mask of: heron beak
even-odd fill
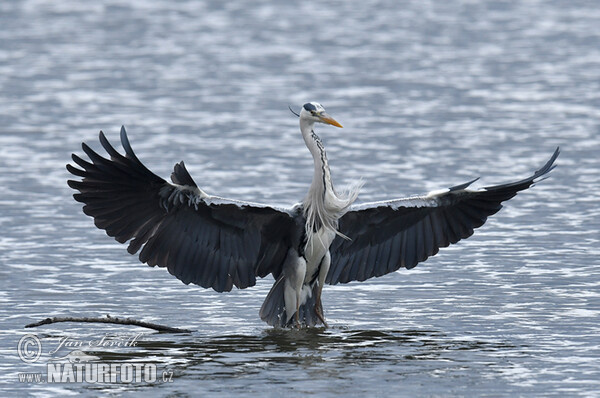
[[[326,113],[324,113],[319,116],[322,122],[326,124],[328,124],[341,128],[343,128],[343,126],[338,122]]]

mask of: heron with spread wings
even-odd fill
[[[91,163],[73,154],[72,159],[79,167],[67,165],[68,171],[82,180],[68,180],[69,186],[80,192],[73,195],[76,201],[84,203],[83,212],[93,218],[96,226],[121,243],[129,241],[128,252],[134,254],[140,251],[138,260],[151,266],[166,267],[170,273],[186,284],[192,283],[221,292],[230,291],[234,286],[241,289],[255,285],[256,279],[272,274],[275,281],[260,310],[260,318],[270,325],[281,327],[326,326],[321,297],[323,285],[361,281],[387,274],[402,268],[410,269],[445,247],[469,236],[502,207],[502,203],[538,181],[552,169],[559,152],[558,148],[544,166],[529,177],[515,182],[472,190],[467,188],[473,181],[421,196],[354,205],[360,184],[343,194],[335,191],[323,143],[314,131],[315,123],[321,123],[343,127],[316,102],[303,104],[299,117],[300,129],[306,145],[314,159],[314,176],[306,197],[293,207],[285,208],[223,198],[207,193],[197,186],[182,162],[175,164],[170,183],[151,172],[134,154],[125,130],[121,128],[120,139],[126,154],[119,153],[100,131],[100,142],[110,158],[102,157],[83,142],[82,146]]]

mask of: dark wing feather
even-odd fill
[[[472,235],[474,230],[484,224],[487,218],[500,210],[503,202],[513,197],[520,191],[525,190],[554,168],[554,163],[559,153],[558,147],[550,160],[539,170],[528,178],[511,183],[487,187],[480,190],[467,190],[468,186],[476,180],[447,189],[440,193],[426,196],[382,202],[374,202],[352,207],[339,221],[339,231],[351,240],[337,236],[330,248],[332,260],[326,282],[332,284],[360,281],[390,273],[402,267],[409,269],[437,253],[442,248]]]
[[[166,267],[168,271],[186,284],[192,283],[221,292],[231,290],[233,286],[244,288],[255,285],[257,276],[263,277],[272,272],[277,279],[289,247],[298,244],[303,227],[290,210],[208,196],[198,188],[182,162],[175,165],[171,178],[173,185],[154,174],[141,163],[132,150],[124,128],[121,128],[121,140],[125,156],[115,150],[101,131],[99,140],[111,159],[103,158],[84,143],[83,149],[90,159],[91,163],[73,154],[72,159],[80,168],[67,164],[67,170],[83,180],[68,180],[69,186],[79,191],[74,197],[78,201],[84,203],[83,212],[94,218],[95,225],[122,243],[129,241],[128,252],[134,254],[140,250],[139,259],[148,265]]]

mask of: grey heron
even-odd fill
[[[402,268],[410,269],[445,247],[469,236],[502,207],[502,203],[538,181],[552,169],[559,152],[558,147],[548,162],[531,176],[514,182],[477,189],[468,188],[475,180],[422,196],[354,205],[360,186],[356,186],[343,195],[334,188],[323,143],[313,130],[316,122],[342,127],[319,103],[311,102],[303,105],[299,117],[300,130],[314,161],[314,178],[303,201],[289,208],[284,208],[223,198],[206,193],[193,180],[183,162],[175,164],[170,183],[151,172],[134,154],[125,130],[121,127],[120,138],[125,154],[118,153],[101,132],[98,139],[110,158],[102,157],[83,142],[82,147],[91,162],[73,154],[72,159],[80,168],[67,164],[68,171],[81,179],[68,181],[68,186],[80,192],[73,195],[76,201],[84,203],[83,212],[93,218],[96,226],[121,243],[130,242],[127,249],[130,254],[139,252],[139,260],[151,266],[166,267],[170,273],[186,284],[192,283],[221,292],[230,291],[234,286],[241,289],[255,285],[257,279],[272,274],[275,281],[260,310],[260,318],[270,325],[279,327],[326,326],[321,299],[323,285],[362,281],[390,273]]]

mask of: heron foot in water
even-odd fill
[[[326,327],[324,328],[328,328],[329,327],[325,319],[323,312],[321,301],[319,300],[315,306],[315,310],[316,314],[319,319],[323,324]]]

